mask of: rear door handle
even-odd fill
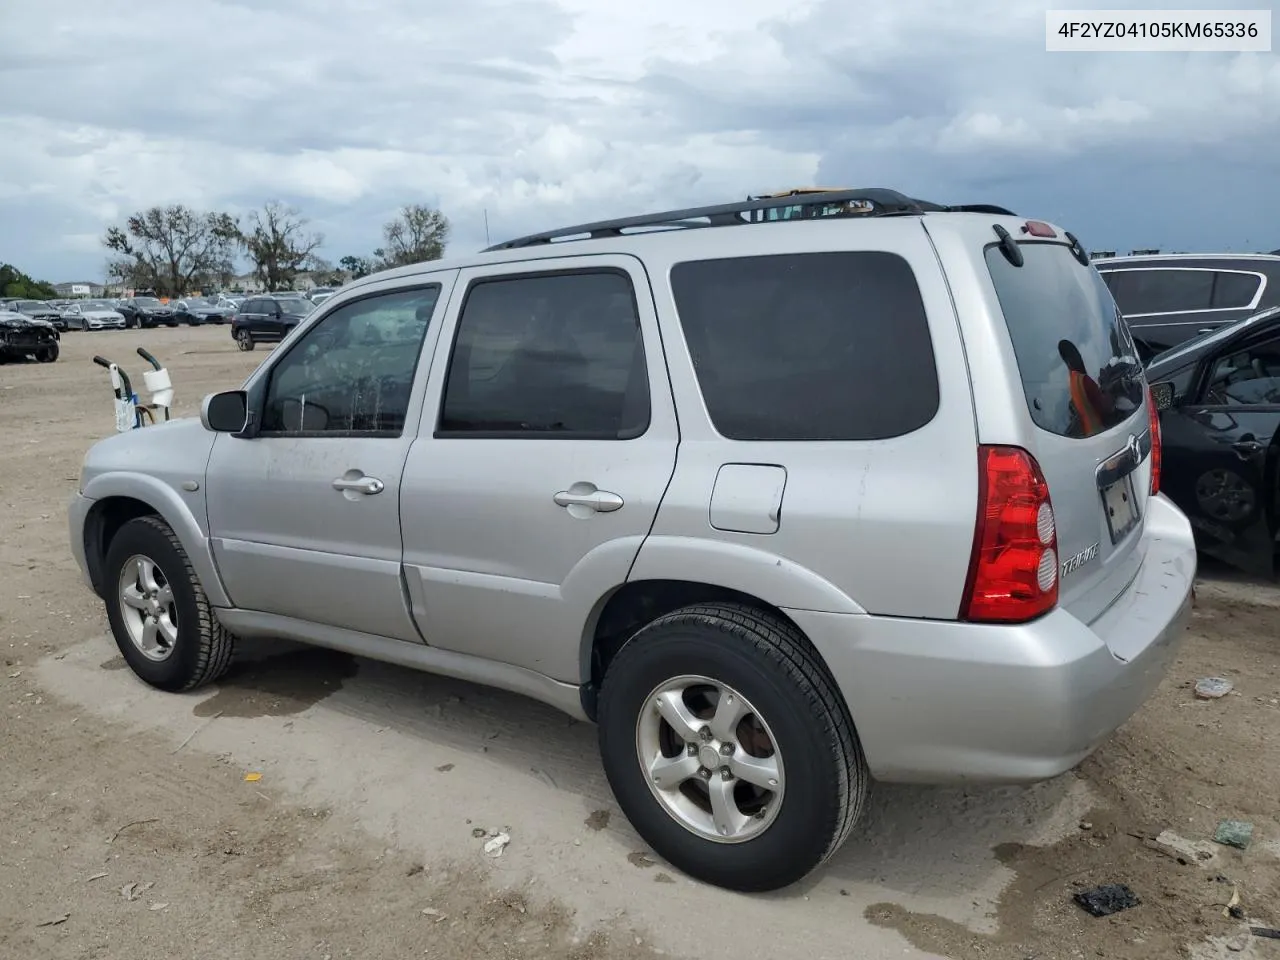
[[[333,489],[345,492],[349,491],[369,495],[374,495],[382,492],[385,488],[385,484],[377,478],[364,476],[356,478],[340,477],[332,480]]]
[[[558,492],[554,496],[554,501],[557,505],[567,508],[576,506],[590,509],[600,513],[612,512],[621,508],[624,504],[623,498],[617,494],[592,488],[588,490],[578,491],[573,489]]]

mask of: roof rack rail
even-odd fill
[[[706,227],[733,226],[756,222],[771,222],[762,217],[752,218],[752,214],[779,208],[802,207],[802,218],[827,219],[836,216],[889,216],[918,215],[930,212],[977,212],[1001,215],[1014,215],[1010,210],[991,205],[948,206],[911,198],[899,192],[883,188],[866,188],[757,198],[731,203],[666,211],[576,225],[524,236],[487,247],[483,252],[515,249],[574,239],[593,239],[624,236],[624,232],[652,228],[675,230]],[[870,212],[824,213],[823,208],[833,204],[870,206]]]

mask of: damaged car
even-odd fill
[[[58,359],[60,347],[60,337],[52,322],[42,319],[36,319],[15,311],[0,311],[0,363],[16,360],[34,359],[39,362],[52,362]]]

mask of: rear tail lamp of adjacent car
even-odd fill
[[[972,553],[961,614],[962,620],[991,623],[1020,623],[1030,621],[1051,610],[1058,603],[1059,583],[1056,525],[1047,483],[1032,454],[1018,447],[982,445],[978,448],[979,478],[979,506]]]
[[[1151,471],[1150,494],[1154,496],[1160,491],[1160,485],[1162,461],[1162,440],[1160,420],[1153,393],[1147,388],[1147,405],[1149,418],[1151,441]]]

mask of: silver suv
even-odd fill
[[[948,208],[879,189],[804,197],[819,212],[844,203],[854,214],[778,220],[761,215],[792,196],[590,224],[505,243],[475,256],[417,264],[354,281],[313,312],[239,389],[206,397],[200,417],[108,438],[90,449],[70,512],[70,547],[106,608],[118,648],[141,679],[164,690],[184,691],[218,679],[238,642],[279,636],[516,691],[597,723],[604,766],[620,807],[656,852],[692,876],[741,891],[778,888],[801,878],[836,851],[864,809],[871,780],[932,783],[1037,781],[1073,768],[1137,710],[1163,676],[1189,613],[1196,562],[1190,525],[1159,490],[1159,428],[1131,337],[1104,283],[1071,233],[991,207]]]

